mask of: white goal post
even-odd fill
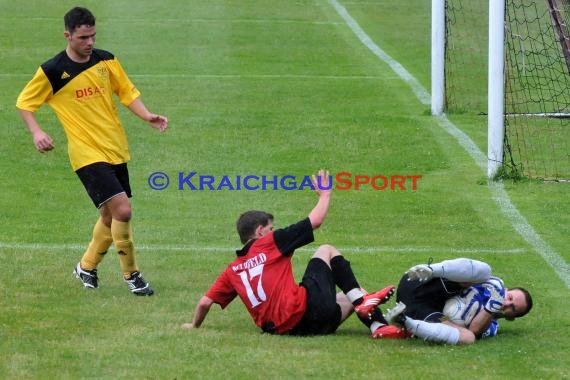
[[[489,45],[488,58],[489,66],[488,71],[488,159],[487,176],[492,179],[497,173],[503,162],[503,147],[505,130],[504,123],[504,40],[505,0],[494,0],[489,2]],[[445,0],[432,0],[431,55],[431,109],[432,115],[440,115],[444,112],[445,94],[445,39],[446,35],[445,24]]]
[[[505,77],[504,73],[505,65],[505,50],[504,46],[505,34],[505,0],[493,0],[489,2],[489,45],[488,60],[489,64],[488,87],[488,159],[487,176],[491,179],[496,175],[503,163],[504,152],[503,151],[505,131],[504,116],[504,89]]]
[[[432,0],[431,112],[434,116],[446,113],[464,121],[475,133],[486,132],[487,142],[487,175],[489,179],[507,178],[517,180],[524,178],[570,183],[570,84],[570,0]]]

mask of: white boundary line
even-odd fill
[[[154,20],[131,18],[111,18],[113,17],[102,20],[97,20],[98,25],[118,23],[139,23],[147,25],[157,25],[164,26],[170,24],[175,25],[185,24],[184,25],[201,23],[214,24],[212,23],[235,24],[239,23],[256,24],[268,24],[272,25],[277,24],[296,24],[319,25],[341,25],[344,23],[325,20],[308,20],[286,19],[216,19],[188,18],[160,19]],[[26,18],[27,22],[60,21],[60,17],[34,17],[32,18]],[[7,18],[0,16],[0,21],[7,23],[14,22],[13,18]],[[23,20],[23,16],[19,18],[15,20]]]
[[[492,181],[489,185],[493,198],[519,235],[546,261],[565,284],[570,289],[570,266],[548,243],[544,241],[514,205],[506,192],[502,183]],[[364,45],[384,62],[390,66],[394,72],[410,85],[418,100],[425,105],[430,105],[430,96],[426,89],[399,63],[387,54],[370,38],[342,5],[336,0],[328,0],[340,16]],[[487,157],[467,135],[452,123],[444,115],[436,118],[440,127],[457,139],[458,143],[465,149],[474,160],[476,164],[486,172],[487,166]]]
[[[498,249],[493,248],[475,247],[452,248],[448,247],[416,247],[410,246],[406,247],[378,246],[376,247],[337,247],[341,252],[364,253],[428,253],[471,254],[489,253],[496,254],[519,254],[529,252],[524,248]],[[136,250],[141,251],[168,252],[223,252],[231,254],[241,247],[220,247],[173,245],[136,245]],[[61,251],[74,250],[83,252],[87,248],[87,243],[82,245],[78,244],[70,244],[12,243],[0,242],[0,249],[7,249],[37,251]],[[302,252],[313,252],[316,248],[304,247],[296,250]]]
[[[385,81],[387,78],[384,76],[347,75],[306,75],[284,74],[199,74],[172,73],[166,74],[130,74],[129,78],[172,78],[195,79],[218,79],[222,78],[235,79],[308,79],[313,80],[317,79],[336,80],[381,80]],[[0,78],[29,78],[31,74],[27,73],[0,73]],[[396,76],[388,79],[400,80],[400,78]]]

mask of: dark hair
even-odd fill
[[[509,291],[516,290],[517,290],[521,291],[524,295],[527,306],[525,310],[519,313],[516,317],[517,318],[518,318],[522,317],[528,313],[529,313],[533,306],[533,301],[529,291],[524,288],[520,287],[512,287],[514,288],[509,288]]]
[[[237,231],[240,237],[240,241],[244,244],[251,239],[255,237],[255,231],[258,226],[267,226],[269,222],[273,220],[273,215],[263,211],[259,211],[251,210],[253,211],[248,211],[240,215],[236,223]]]
[[[80,7],[74,7],[69,11],[65,14],[64,18],[65,30],[71,33],[77,28],[82,25],[95,26],[95,18],[93,14],[86,8]]]

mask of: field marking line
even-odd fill
[[[400,246],[396,247],[388,246],[364,247],[336,246],[341,252],[364,253],[429,253],[433,252],[440,253],[471,254],[483,254],[487,253],[498,254],[520,254],[525,253],[529,250],[523,248],[498,249],[486,247],[465,247],[461,248],[439,247],[428,247]],[[58,251],[71,250],[84,251],[88,244],[77,244],[73,243],[67,244],[24,243],[16,243],[0,242],[0,249],[7,249],[37,251]],[[188,252],[192,251],[205,252],[220,252],[233,253],[238,247],[191,246],[181,245],[136,245],[136,250],[141,251],[172,252]],[[303,247],[296,250],[302,252],[314,252],[315,247]]]
[[[207,74],[167,73],[169,74],[130,74],[129,77],[134,78],[166,78],[211,79],[304,79],[302,80],[311,79],[346,80],[356,80],[360,79],[365,80],[382,80],[391,79],[400,81],[401,80],[397,75],[387,79],[385,76],[347,75],[313,75],[291,74]],[[0,78],[26,78],[30,77],[30,73],[0,73]]]
[[[491,181],[489,185],[493,198],[514,229],[545,261],[565,284],[570,289],[570,267],[566,261],[545,241],[540,236],[515,206],[504,188],[503,183]],[[329,0],[330,3],[352,31],[365,46],[385,63],[389,65],[395,73],[411,86],[412,90],[420,102],[425,105],[430,105],[431,101],[429,93],[404,67],[381,49],[365,32],[342,5],[336,0]],[[435,117],[440,127],[453,136],[474,160],[477,165],[486,173],[487,167],[487,158],[470,137],[454,125],[445,115]]]
[[[314,75],[292,74],[185,74],[182,73],[178,74],[136,74],[130,75],[130,77],[149,78],[181,78],[204,79],[214,79],[224,78],[237,79],[317,79],[344,80],[366,79],[367,80],[382,80],[386,77],[378,76],[350,75]],[[395,76],[391,78],[395,80],[400,80],[400,77]]]
[[[260,19],[238,19],[192,18],[178,18],[160,19],[157,21],[140,18],[115,18],[111,17],[104,20],[97,20],[98,25],[106,24],[129,23],[140,23],[146,25],[159,25],[163,27],[174,25],[186,25],[196,23],[205,23],[210,24],[215,23],[236,24],[240,23],[251,24],[267,24],[271,25],[280,24],[296,24],[319,25],[341,25],[344,23],[327,20],[310,20],[288,19],[274,19],[270,18]],[[60,17],[34,17],[30,18],[25,18],[25,22],[47,22],[60,21]],[[24,20],[24,17],[6,18],[0,16],[0,21],[7,23],[12,23],[15,21]]]

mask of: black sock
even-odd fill
[[[332,258],[330,264],[334,280],[336,285],[346,294],[353,289],[361,289],[355,277],[350,265],[350,262],[343,257],[339,255]]]

